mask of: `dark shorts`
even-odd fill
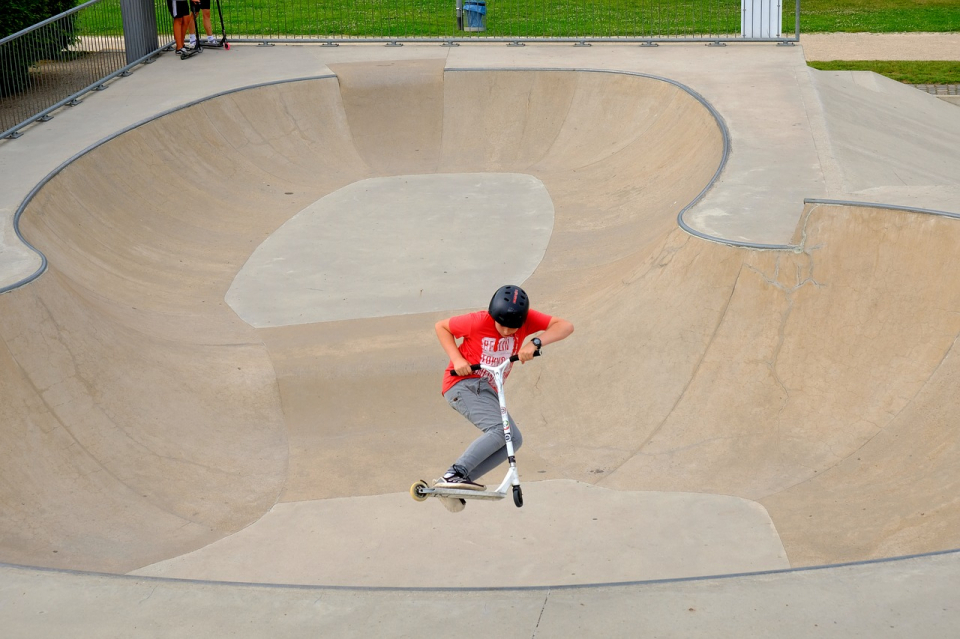
[[[184,17],[190,14],[189,4],[188,0],[167,0],[168,12],[169,10],[171,17],[178,18]]]
[[[198,8],[201,10],[210,10],[211,6],[210,0],[200,0]],[[193,4],[194,8],[197,8],[197,4]]]

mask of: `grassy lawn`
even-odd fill
[[[640,37],[739,34],[740,0],[486,0],[486,31],[477,35],[489,37]],[[472,35],[456,29],[454,0],[337,0],[322,3],[317,0],[221,0],[228,35],[277,36],[459,37]],[[801,0],[801,32],[931,32],[960,31],[960,0]],[[794,5],[791,0],[783,0],[783,33],[794,33]],[[88,33],[119,32],[119,11],[116,12],[116,25],[83,25]],[[157,4],[161,24],[170,22],[164,6]],[[218,22],[214,4],[214,23]]]
[[[591,35],[610,37],[656,35],[727,34],[739,32],[740,0],[487,0],[487,36],[572,37]],[[305,35],[315,33],[354,35],[464,36],[469,34],[453,30],[454,0],[344,0],[326,5],[316,5],[308,17],[304,9],[306,0],[223,0],[230,33],[254,33],[258,24],[263,34]],[[960,31],[960,0],[801,0],[801,32],[931,32]],[[795,28],[795,4],[790,0],[783,0],[783,31],[789,35]]]
[[[735,33],[739,31],[740,0],[486,0],[486,31],[475,34],[480,37],[611,37],[678,36]],[[309,3],[305,0],[220,0],[226,3],[224,13],[228,34],[299,36],[321,35],[363,37],[471,37],[471,32],[457,31],[455,0],[347,0],[326,4]]]
[[[960,0],[801,0],[801,33],[830,32],[941,32],[960,31]],[[960,84],[960,61],[829,61],[807,63],[812,67],[823,70],[853,70],[872,71],[898,81],[913,84]]]
[[[960,31],[960,0],[801,0],[801,33],[834,32],[939,32]],[[787,0],[784,4],[784,30],[788,32],[793,30],[792,4]]]
[[[843,70],[872,71],[898,81],[913,84],[960,84],[960,61],[828,61],[824,62],[808,62],[809,66],[822,70]]]
[[[726,34],[739,32],[740,0],[487,0],[487,36],[574,37],[586,35],[615,36]],[[222,0],[228,21],[228,32],[253,33],[260,24],[262,34],[281,33],[303,35],[320,32],[349,35],[379,34],[421,36],[468,35],[453,29],[454,0],[343,0],[323,5],[315,4],[307,16],[305,0]],[[801,0],[801,32],[937,32],[960,31],[960,0]],[[790,0],[783,0],[783,31],[788,34],[794,32],[795,4]]]

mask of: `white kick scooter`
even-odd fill
[[[523,500],[512,441],[512,435],[505,400],[503,387],[504,379],[504,372],[510,363],[518,361],[518,356],[514,355],[497,366],[492,366],[484,364],[473,364],[471,369],[475,371],[483,369],[490,372],[494,380],[499,400],[509,467],[503,481],[495,491],[479,491],[467,489],[433,488],[425,480],[419,480],[411,486],[410,493],[414,500],[420,502],[424,501],[429,497],[452,497],[466,499],[499,500],[506,497],[508,485],[513,487],[513,501],[518,508],[523,506]],[[539,349],[533,353],[535,357],[541,354]],[[450,374],[456,376],[456,371],[450,371]]]

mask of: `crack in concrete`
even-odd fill
[[[551,593],[552,592],[548,589],[544,597],[544,600],[532,635],[532,639],[536,639],[537,633],[547,604]]]
[[[726,316],[743,274],[743,265],[741,265],[726,301],[709,339],[705,345],[696,364],[674,403],[657,426],[651,431],[645,439],[626,456],[622,462],[610,470],[608,474],[596,482],[598,486],[607,478],[613,475],[627,462],[642,451],[663,428],[685,397],[690,386],[696,378],[705,358],[717,336]]]

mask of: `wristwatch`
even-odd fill
[[[531,341],[534,345],[535,347],[538,351],[542,348],[542,344],[541,340],[537,337],[533,337]]]

